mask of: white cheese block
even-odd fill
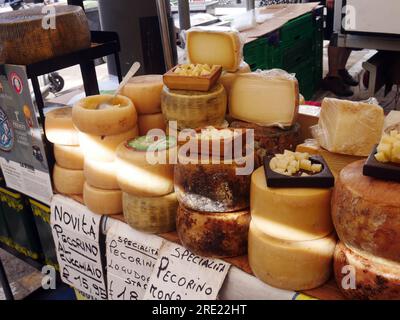
[[[313,128],[313,134],[321,146],[331,152],[357,156],[368,156],[371,152],[375,144],[378,144],[381,136],[384,122],[384,113],[382,108],[378,105],[370,103],[360,102],[355,102],[330,98],[325,98],[323,101],[318,127]]]
[[[198,64],[221,65],[225,71],[235,72],[239,67],[242,57],[242,52],[243,46],[241,42],[239,32],[226,27],[196,27],[187,31],[187,56],[190,63]]]
[[[280,70],[272,70],[238,75],[232,87],[230,94],[230,116],[236,119],[256,124],[262,126],[268,126],[291,127],[295,122],[297,117],[299,104],[299,94],[298,83],[296,79],[285,72]]]
[[[229,100],[229,98],[230,92],[233,84],[239,74],[246,73],[250,73],[251,71],[250,67],[246,62],[242,61],[239,68],[236,72],[230,72],[224,71],[221,76],[219,80],[219,81],[224,87],[227,94]]]

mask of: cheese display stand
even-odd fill
[[[357,101],[324,98],[318,110],[305,107],[298,75],[289,71],[294,66],[284,59],[280,68],[254,68],[255,64],[246,60],[250,48],[239,31],[229,27],[193,27],[186,32],[186,59],[162,75],[134,75],[117,93],[99,94],[93,59],[113,53],[118,61],[119,42],[116,34],[104,32],[85,33],[85,20],[76,8],[66,22],[77,18],[81,48],[60,50],[60,55],[32,52],[26,71],[33,84],[40,121],[44,129],[50,159],[47,173],[51,176],[52,198],[45,203],[15,192],[3,184],[0,189],[0,247],[11,247],[38,263],[55,268],[61,281],[75,290],[79,300],[329,300],[362,299],[367,300],[400,299],[400,117],[395,110],[387,117],[377,100]],[[35,76],[75,64],[81,65],[86,96],[67,106],[42,114],[44,104]],[[299,24],[312,23],[312,14],[307,14],[283,29],[282,40],[286,53],[291,39],[287,34]],[[11,41],[5,37],[7,44],[3,59],[10,64]],[[2,155],[2,169],[10,170]],[[307,28],[307,38],[316,36]],[[6,127],[11,121],[6,117],[2,120]],[[9,146],[0,144],[3,153]],[[0,22],[11,28],[0,16]],[[50,45],[57,41],[49,37]],[[46,58],[38,61],[36,55]]]

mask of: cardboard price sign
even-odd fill
[[[103,266],[101,258],[102,257],[99,240],[101,216],[94,214],[85,207],[71,199],[58,195],[53,197],[51,205],[51,226],[56,249],[58,262],[60,266],[60,272],[62,280],[69,285],[96,299],[103,300],[107,300],[107,295],[104,277]]]
[[[156,264],[159,252],[163,242],[161,238],[155,236],[142,233],[131,228],[126,224],[113,219],[111,228],[107,231],[106,246],[107,268],[108,296],[108,300],[142,300],[149,283],[150,277]]]
[[[151,300],[215,300],[230,268],[230,264],[218,259],[214,259],[198,256],[181,246],[171,243],[166,243],[161,249],[160,253],[145,294],[144,299]]]

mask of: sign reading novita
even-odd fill
[[[50,175],[42,135],[42,131],[37,118],[37,109],[32,101],[29,84],[24,66],[8,65],[0,65],[0,164],[7,186],[49,205],[53,194]]]
[[[84,206],[69,198],[58,195],[53,197],[51,205],[51,216],[50,221],[57,254],[61,277],[64,282],[91,297],[97,300],[107,300],[107,295],[106,286],[104,277],[103,262],[104,255],[101,251],[100,230],[101,220],[101,216],[93,213]]]

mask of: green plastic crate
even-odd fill
[[[38,261],[41,257],[41,250],[36,228],[30,207],[26,202],[24,197],[21,194],[13,192],[5,188],[0,188],[1,205],[8,230],[12,240],[12,245],[18,252]]]
[[[315,25],[313,15],[312,13],[308,13],[295,19],[289,21],[281,27],[280,32],[280,41],[283,46],[290,46],[296,42],[302,41],[311,33],[315,30]]]

